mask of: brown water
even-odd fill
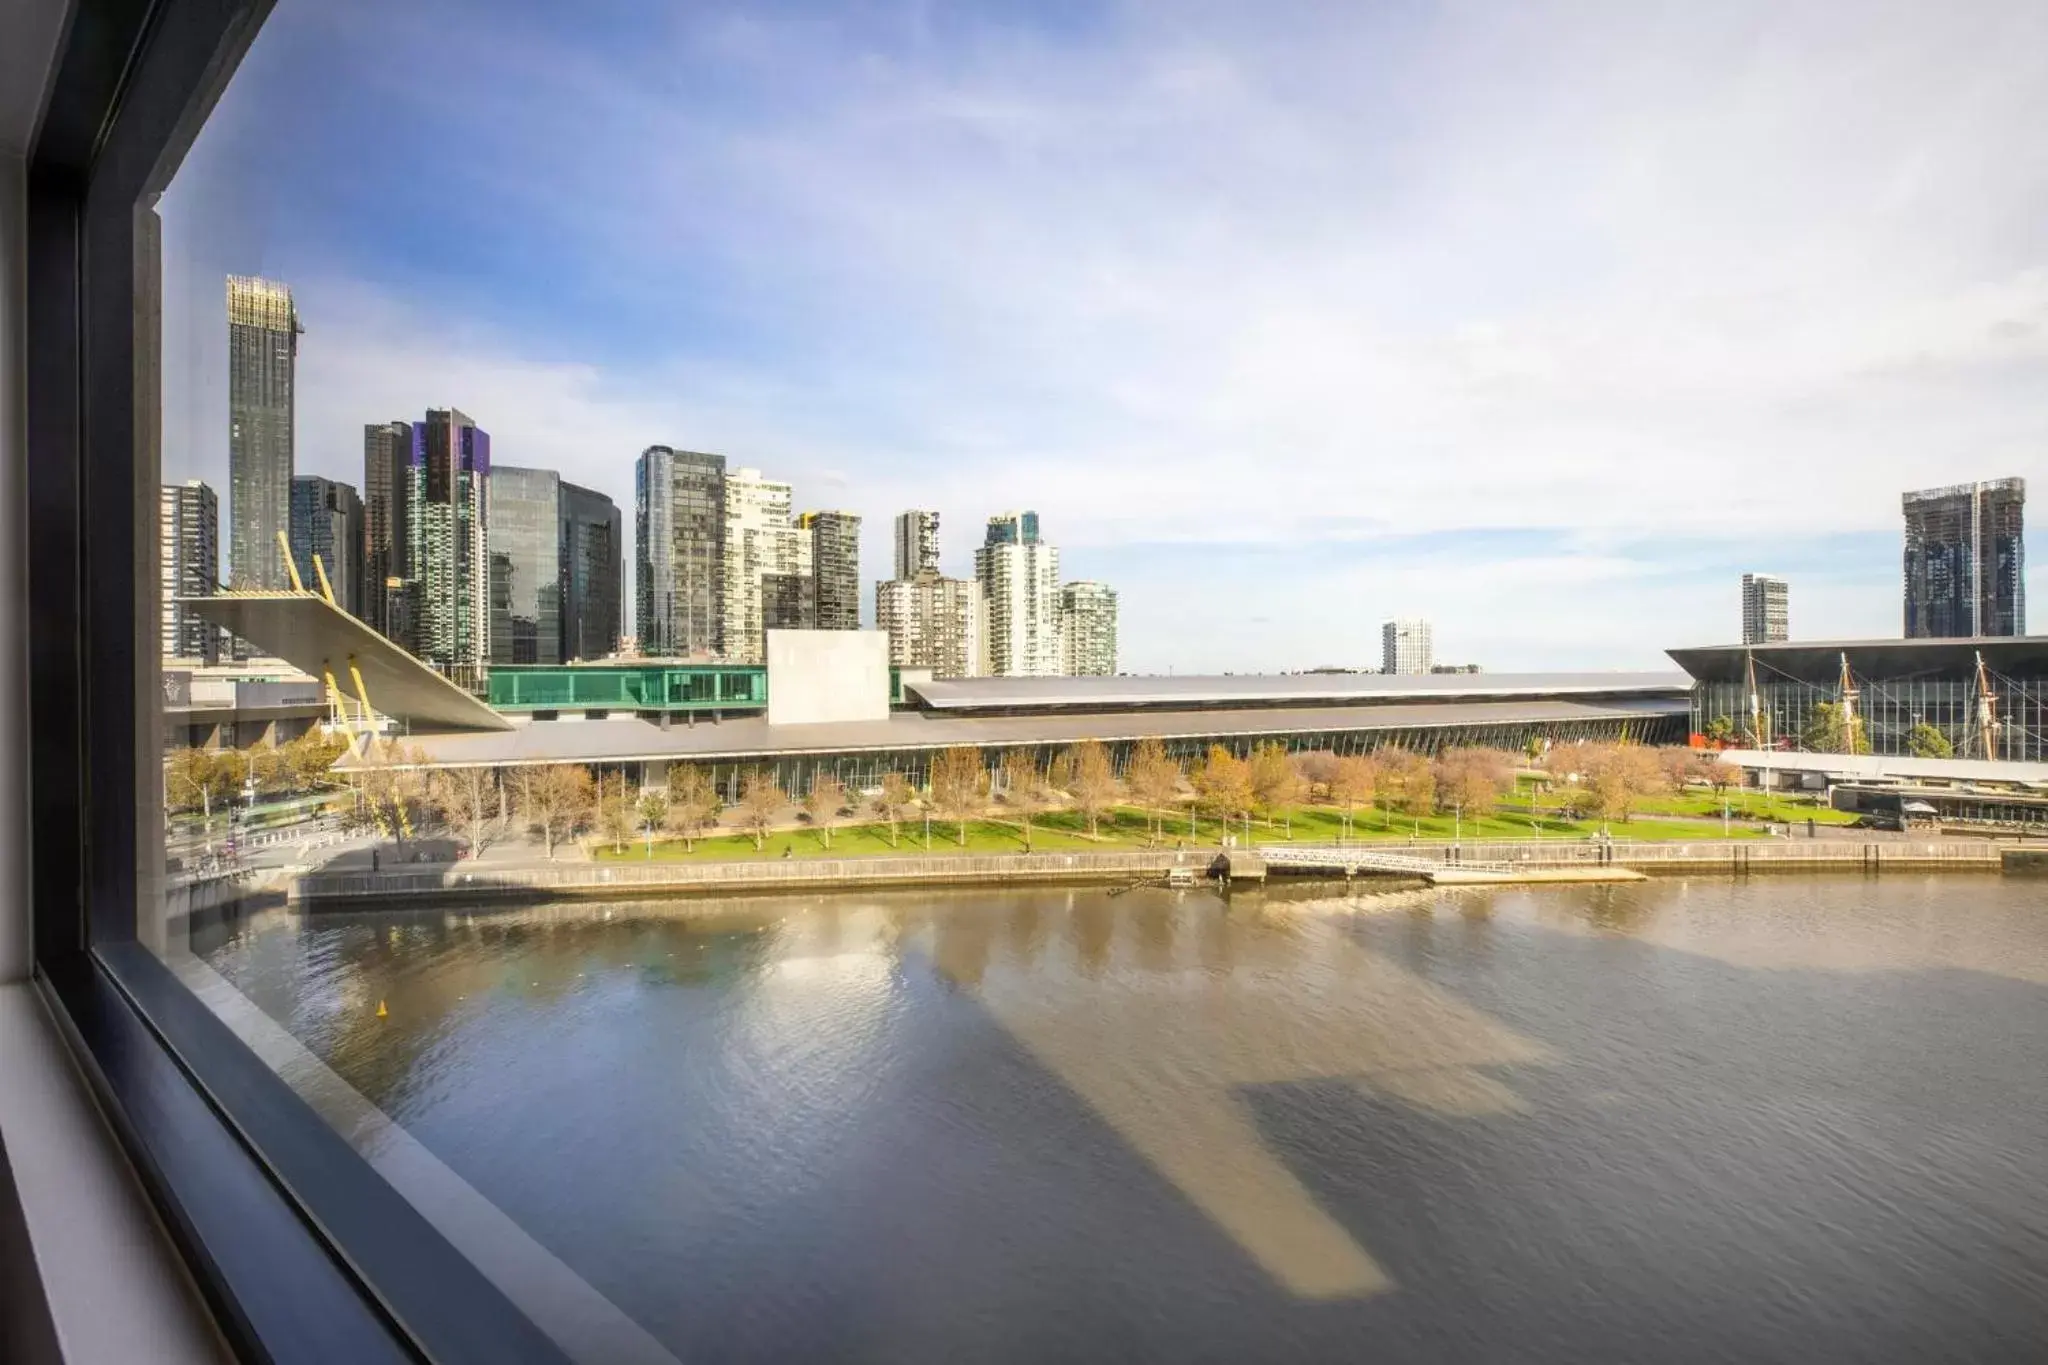
[[[1224,902],[1207,892],[955,892],[748,900],[708,918],[667,906],[270,917],[218,930],[210,964],[682,1360],[1977,1360],[2048,1359],[2048,884],[1982,877],[1673,882],[1330,898],[1298,887]]]

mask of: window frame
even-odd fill
[[[244,1360],[555,1362],[568,1358],[189,990],[136,934],[138,897],[158,890],[141,868],[161,866],[154,830],[141,830],[146,771],[158,761],[155,726],[138,705],[154,694],[156,470],[137,444],[137,207],[166,181],[268,14],[272,0],[75,0],[55,61],[27,171],[26,315],[29,914],[36,984],[230,1346]]]

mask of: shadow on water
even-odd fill
[[[228,926],[211,947],[214,965],[683,1359],[1019,1360],[1896,1360],[2021,1358],[2048,1334],[2047,1002],[2040,986],[1954,969],[1864,973],[1751,969],[1627,936],[1659,903],[1634,888],[1575,887],[1571,925],[1546,927],[1496,893],[1440,898],[1426,909],[1330,920],[1285,899],[1256,909],[1160,892],[878,896],[748,907],[725,920],[565,911],[344,916]],[[392,1018],[377,1022],[362,1002],[389,996]]]

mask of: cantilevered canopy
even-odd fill
[[[315,678],[331,675],[346,694],[359,700],[355,672],[360,674],[372,712],[419,725],[449,729],[502,731],[512,728],[509,720],[352,615],[311,593],[241,591],[176,599],[205,620],[251,642],[263,652],[282,658]]]

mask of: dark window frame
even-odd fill
[[[138,709],[153,656],[155,602],[141,599],[154,560],[156,470],[144,470],[136,448],[136,208],[182,155],[268,13],[271,0],[77,0],[66,26],[28,168],[27,299],[30,916],[38,985],[230,1346],[244,1360],[556,1362],[567,1358],[136,938],[140,854],[157,835],[139,830],[137,787],[149,731]]]

